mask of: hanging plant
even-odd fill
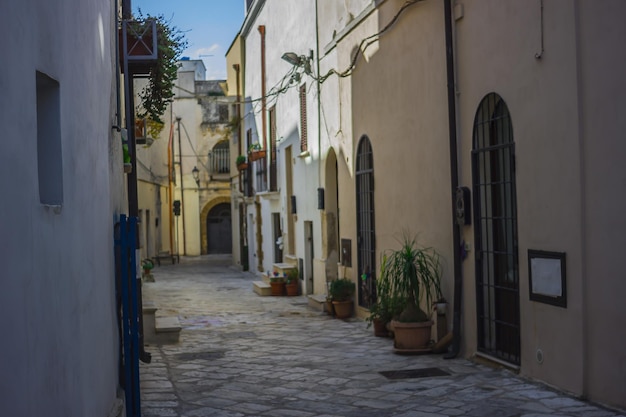
[[[151,121],[149,125],[151,134],[156,133],[162,129],[163,125],[161,118],[174,95],[174,82],[177,77],[178,61],[183,51],[187,46],[188,42],[185,38],[184,33],[166,21],[163,15],[153,16],[145,15],[139,10],[136,19],[139,23],[155,19],[157,31],[157,64],[151,68],[147,84],[139,94],[141,102],[136,115],[140,118],[146,117]]]

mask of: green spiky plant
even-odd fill
[[[381,262],[381,270],[379,278],[376,281],[376,302],[371,305],[370,310],[370,314],[367,318],[369,328],[375,320],[379,320],[385,323],[389,322],[402,311],[402,305],[396,296],[392,293],[391,289],[392,280],[385,272],[385,266],[387,263],[387,255],[383,254]]]
[[[381,280],[388,280],[390,287],[390,298],[395,305],[399,307],[394,318],[402,322],[420,322],[429,320],[429,316],[420,306],[421,301],[425,299],[426,305],[430,306],[433,299],[439,296],[441,273],[440,257],[434,249],[418,247],[416,237],[411,237],[405,233],[400,249],[389,251],[383,259],[383,265],[381,269]]]

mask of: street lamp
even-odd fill
[[[297,67],[302,67],[307,75],[311,75],[311,62],[313,58],[313,52],[311,49],[309,57],[303,55],[299,56],[293,52],[287,52],[283,54],[281,58],[287,62]]]
[[[198,187],[199,187],[199,181],[200,183],[199,176],[199,171],[197,167],[195,165],[194,168],[192,170],[192,174],[195,181]]]

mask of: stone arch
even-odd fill
[[[220,196],[212,199],[205,204],[200,214],[201,243],[201,254],[207,254],[208,252],[207,220],[207,216],[212,209],[218,205],[226,203],[230,205],[231,200],[230,196]]]

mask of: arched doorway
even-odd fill
[[[229,203],[220,203],[210,209],[206,217],[207,254],[220,254],[231,253],[232,249],[231,209]]]
[[[375,273],[376,269],[375,250],[374,205],[374,188],[373,155],[370,141],[367,136],[362,136],[357,149],[355,179],[356,177],[357,239],[358,269],[358,304],[368,309],[375,300]]]
[[[518,253],[515,170],[513,131],[509,111],[506,104],[498,94],[491,93],[484,97],[478,108],[474,122],[472,159],[475,226],[475,262],[477,286],[478,350],[514,364],[520,364],[520,330]]]

